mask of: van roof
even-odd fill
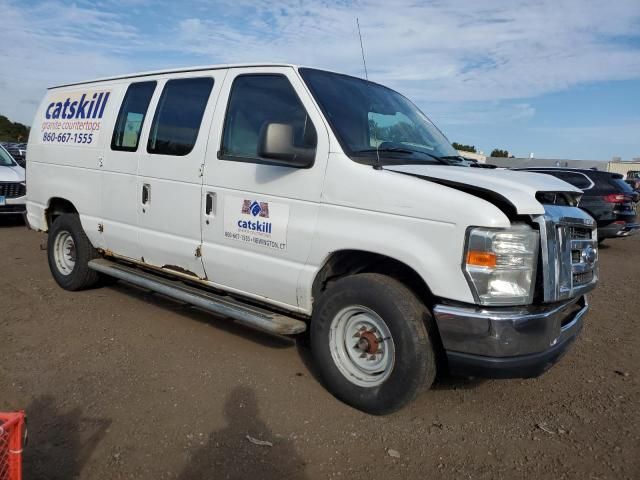
[[[222,69],[235,68],[260,67],[290,67],[297,68],[298,66],[293,64],[277,63],[248,63],[244,64],[226,64],[185,67],[127,74],[116,76],[100,78],[91,80],[71,83],[53,86],[48,88],[49,90],[66,87],[87,84],[109,81],[143,77],[148,76],[165,74],[170,73],[180,73],[201,71]]]

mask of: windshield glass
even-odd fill
[[[366,163],[375,163],[378,154],[386,163],[450,163],[439,158],[459,160],[459,155],[446,138],[424,114],[404,96],[384,86],[353,77],[319,70],[303,68],[299,71],[324,113],[346,154],[356,161]]]
[[[0,147],[0,166],[4,166],[11,167],[15,165],[15,163],[13,159],[7,151],[1,146]]]

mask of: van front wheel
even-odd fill
[[[435,354],[427,329],[431,319],[428,310],[412,291],[396,280],[383,275],[367,273],[346,277],[335,282],[321,297],[315,308],[311,324],[311,342],[313,355],[323,380],[335,396],[346,403],[367,413],[384,414],[396,411],[413,399],[418,391],[431,385],[435,377],[436,369]]]
[[[88,268],[88,261],[98,257],[98,253],[91,244],[83,229],[78,214],[64,214],[56,218],[50,231],[47,245],[48,261],[51,272],[58,285],[66,290],[74,291],[89,288],[97,284],[100,278],[99,273]]]

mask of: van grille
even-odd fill
[[[26,189],[24,185],[18,182],[0,182],[0,196],[3,196],[7,198],[15,198],[20,197],[25,195]]]
[[[594,275],[593,271],[589,271],[587,272],[577,273],[573,273],[573,285],[576,286],[587,284],[593,280]]]
[[[578,208],[545,205],[545,214],[536,220],[540,227],[542,254],[544,298],[546,302],[553,302],[575,297],[583,294],[595,287],[598,279],[598,268],[597,235],[594,220]]]
[[[570,227],[570,234],[573,239],[591,239],[592,237],[592,229],[588,228],[576,227]]]
[[[559,292],[562,298],[569,298],[574,296],[577,290],[589,285],[594,279],[594,273],[597,263],[597,241],[592,238],[594,229],[565,225],[559,225],[557,235],[559,242],[558,257],[560,269],[559,282]]]

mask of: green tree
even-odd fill
[[[26,142],[29,134],[29,127],[17,122],[12,122],[6,117],[0,114],[0,141],[17,142]]]
[[[498,149],[494,149],[491,153],[490,157],[509,157],[509,152],[506,150]]]
[[[469,152],[476,153],[476,149],[475,146],[471,145],[460,144],[456,142],[452,142],[452,146],[457,150]]]

